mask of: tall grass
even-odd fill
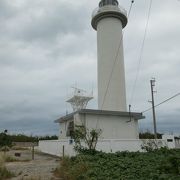
[[[64,157],[60,163],[61,163],[59,167],[55,170],[54,175],[55,173],[55,176],[59,177],[65,180],[70,180],[85,179],[82,176],[82,174],[86,172],[88,169],[88,165],[84,160],[80,158],[74,163],[73,162],[72,158],[66,157]]]
[[[5,156],[3,153],[0,153],[0,179],[5,179],[10,178],[14,176],[14,174],[7,170],[7,168],[5,166],[5,159],[6,161]]]
[[[40,176],[38,177],[32,177],[26,178],[28,177],[24,178],[23,177],[19,180],[42,180]]]

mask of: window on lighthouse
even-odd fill
[[[99,2],[99,7],[101,7],[107,5],[113,5],[118,6],[118,1],[116,0],[101,0],[100,4]]]

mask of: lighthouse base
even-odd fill
[[[90,130],[94,129],[99,130],[101,130],[101,135],[98,139],[139,139],[138,120],[142,119],[145,117],[140,113],[134,113],[115,111],[96,110],[88,109],[84,109],[77,111],[60,118],[54,122],[59,123],[60,127],[60,132],[59,139],[69,139],[71,136],[71,134],[76,126],[83,126],[87,129]]]

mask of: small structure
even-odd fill
[[[162,141],[163,139],[166,143],[167,147],[171,149],[175,148],[179,149],[180,147],[180,137],[177,137],[173,135],[168,135],[166,134],[162,136]]]
[[[82,109],[85,109],[88,103],[92,98],[93,100],[93,93],[89,95],[86,91],[75,87],[71,87],[75,90],[74,91],[73,97],[72,97],[66,101],[69,103],[70,103],[74,112]]]

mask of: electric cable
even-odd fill
[[[173,99],[178,96],[180,95],[180,93],[177,93],[177,94],[169,98],[154,106],[155,108],[171,100],[172,99]],[[148,112],[148,111],[152,109],[152,107],[148,109],[143,111],[142,113]]]
[[[107,94],[110,84],[114,70],[118,57],[119,51],[122,45],[122,41],[124,33],[125,32],[123,32],[120,40],[118,48],[116,54],[114,62],[112,68],[108,82],[105,93],[104,98],[103,96],[103,101],[101,102],[103,102],[100,109],[102,110],[105,100],[105,99],[107,95]],[[129,19],[131,11],[132,11],[132,6],[134,2],[134,0],[132,0],[130,6],[128,13],[128,19]]]
[[[128,14],[128,18],[129,18],[132,8],[134,1],[135,0],[132,0],[131,3]]]
[[[130,104],[134,103],[133,102],[135,92],[138,79],[140,71],[140,69],[142,61],[143,54],[145,43],[146,38],[148,30],[149,21],[151,13],[152,5],[152,0],[150,0],[149,8],[148,11],[147,22],[146,22],[144,35],[141,48],[140,52],[140,56],[139,57],[137,70],[134,83],[132,90],[132,92],[130,98]]]

